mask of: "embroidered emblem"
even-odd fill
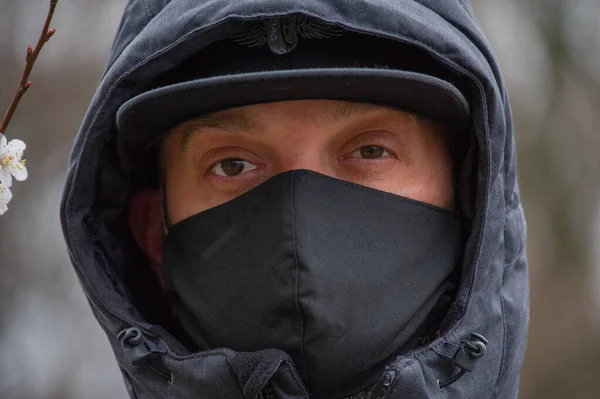
[[[256,47],[268,44],[270,50],[277,54],[283,55],[288,53],[295,49],[301,36],[304,39],[323,39],[341,35],[342,29],[332,24],[318,21],[302,15],[297,14],[284,17],[274,18],[270,18],[256,22],[248,22],[242,32],[232,37],[235,42],[251,47]]]

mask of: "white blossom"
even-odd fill
[[[0,184],[0,216],[4,214],[8,209],[8,204],[12,198],[12,194],[9,188],[5,185],[1,183]]]
[[[4,185],[6,188],[10,188],[12,184],[12,177],[14,176],[16,180],[21,181],[27,179],[28,174],[25,166],[25,162],[22,158],[26,146],[24,142],[15,138],[8,143],[5,136],[0,132],[0,183]]]

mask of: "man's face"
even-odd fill
[[[165,192],[169,224],[174,224],[188,217],[231,200],[276,175],[290,170],[305,169],[357,184],[399,195],[449,209],[453,207],[453,180],[451,156],[445,144],[446,129],[440,124],[414,114],[375,105],[324,100],[303,100],[260,104],[227,110],[180,125],[166,137],[163,149]]]

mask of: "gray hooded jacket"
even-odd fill
[[[106,69],[73,147],[61,210],[63,229],[73,264],[94,313],[109,338],[131,398],[308,398],[290,360],[276,351],[257,360],[224,348],[194,353],[188,350],[178,335],[165,329],[157,310],[164,301],[150,288],[157,285],[128,232],[126,209],[132,185],[133,161],[122,148],[115,120],[117,111],[124,102],[145,90],[158,75],[179,64],[186,56],[235,33],[243,19],[299,13],[355,31],[392,39],[424,50],[466,83],[472,115],[472,167],[461,172],[472,182],[469,237],[466,245],[458,295],[447,316],[445,332],[434,341],[391,362],[372,391],[375,398],[517,398],[519,371],[524,354],[529,316],[527,262],[524,248],[526,227],[517,184],[515,148],[508,99],[495,56],[477,24],[466,0],[129,0]],[[473,332],[486,337],[485,352],[476,348]]]

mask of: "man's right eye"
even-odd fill
[[[217,175],[225,177],[233,177],[257,168],[257,166],[249,162],[242,159],[228,159],[216,163],[210,170]]]
[[[384,147],[372,145],[368,146],[363,146],[358,149],[349,155],[352,157],[366,159],[377,159],[385,157],[391,154],[387,151]]]

